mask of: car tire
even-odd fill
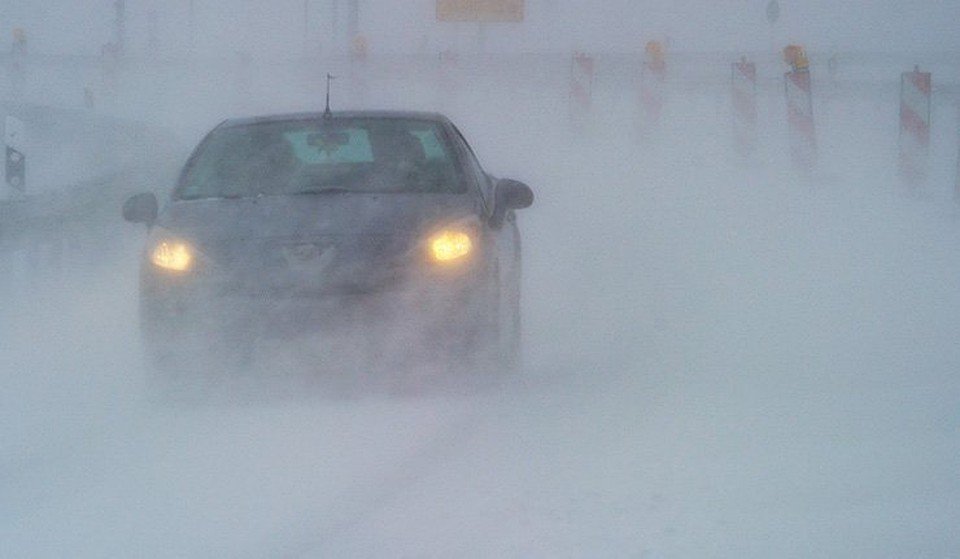
[[[206,399],[220,382],[239,375],[251,367],[254,355],[254,343],[241,337],[234,339],[215,336],[202,336],[195,334],[185,339],[180,339],[176,336],[162,335],[156,324],[144,324],[141,340],[147,373],[147,389],[152,398],[159,401],[186,402],[197,402]],[[200,348],[195,342],[201,339],[211,345]]]
[[[484,332],[480,349],[485,358],[483,363],[499,375],[508,375],[517,371],[521,364],[521,320],[519,287],[516,282],[510,282],[506,285],[502,285],[498,267],[496,265],[491,275],[490,291],[485,307],[490,311],[485,321]]]
[[[150,348],[149,343],[145,343],[144,351],[145,357],[146,381],[146,391],[149,399],[157,403],[190,404],[196,404],[205,400],[210,391],[211,379],[198,365],[198,361],[191,360],[187,357],[182,355],[172,355],[171,353]]]
[[[520,305],[520,294],[518,286],[513,285],[501,291],[498,316],[498,334],[497,338],[498,364],[504,373],[515,373],[522,366],[522,321]]]

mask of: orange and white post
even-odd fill
[[[593,91],[595,72],[594,58],[586,53],[578,52],[573,55],[570,76],[570,96],[571,118],[577,124],[590,114],[593,103]]]
[[[920,72],[918,67],[911,72],[904,72],[901,77],[900,105],[899,154],[899,173],[905,184],[916,185],[926,181],[930,141],[932,79],[930,72]]]
[[[811,78],[808,59],[802,47],[795,45],[789,45],[784,50],[784,59],[792,68],[784,76],[788,124],[788,131],[791,156],[797,169],[804,174],[811,174],[816,166],[817,156],[817,147],[813,109]]]
[[[735,143],[738,154],[742,157],[747,158],[755,152],[757,143],[757,124],[758,118],[756,80],[757,80],[756,65],[743,57],[740,62],[732,64],[731,79],[731,90],[733,114],[733,130]]]
[[[350,57],[351,63],[350,88],[352,92],[352,96],[351,103],[355,106],[360,107],[364,107],[367,101],[369,86],[368,87],[369,69],[367,64],[368,58],[369,46],[365,35],[357,34],[351,42]]]
[[[656,126],[661,118],[665,101],[666,89],[667,66],[663,47],[659,41],[649,41],[645,48],[645,56],[641,70],[640,99],[644,125]]]

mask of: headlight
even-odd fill
[[[473,251],[473,240],[471,234],[465,230],[452,228],[439,230],[429,238],[428,244],[430,255],[434,261],[442,263],[450,262],[465,258]]]
[[[184,272],[188,271],[192,268],[194,261],[194,251],[188,244],[182,241],[172,240],[165,240],[157,243],[150,254],[150,260],[152,264],[159,268],[171,271],[180,272]]]

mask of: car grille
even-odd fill
[[[211,276],[225,293],[261,296],[288,295],[319,295],[333,293],[359,293],[386,289],[400,282],[409,257],[408,244],[395,237],[371,236],[351,238],[329,236],[325,237],[254,240],[230,240],[205,247],[205,253],[212,262]]]

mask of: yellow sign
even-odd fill
[[[437,0],[437,20],[441,22],[522,22],[524,18],[524,0]]]

